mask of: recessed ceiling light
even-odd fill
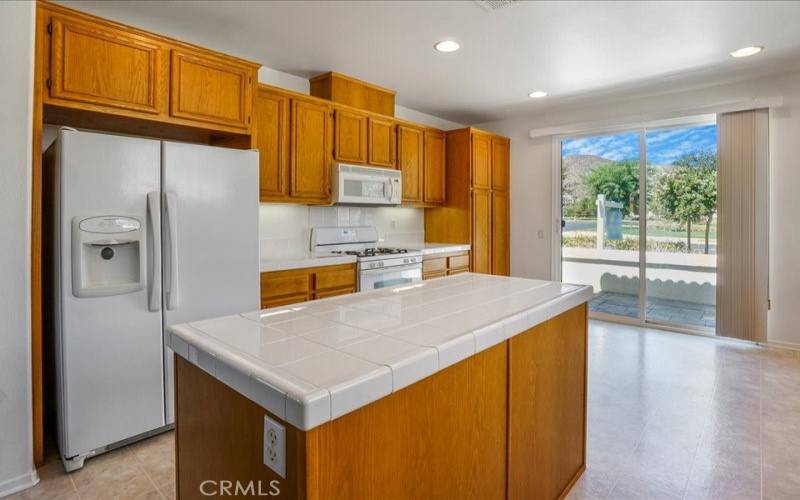
[[[447,53],[453,52],[459,50],[460,46],[458,43],[452,40],[444,40],[436,43],[434,47],[437,51]]]
[[[547,96],[549,94],[545,91],[533,91],[527,95],[531,98],[542,98]]]
[[[741,58],[751,56],[757,54],[763,50],[763,46],[747,46],[749,47],[744,47],[731,52],[730,51],[730,55],[735,58]]]

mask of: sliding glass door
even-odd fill
[[[567,282],[591,284],[595,291],[589,310],[594,317],[663,324],[680,328],[712,332],[715,326],[716,246],[716,125],[711,122],[697,125],[652,129],[641,129],[617,133],[568,138],[561,140],[561,280]]]
[[[695,329],[714,329],[716,322],[716,197],[717,187],[716,124],[705,124],[695,126],[646,130],[647,223],[646,236],[646,320],[663,323]]]
[[[640,282],[641,256],[639,251],[640,167],[641,134],[637,132],[625,132],[615,134],[601,135],[563,140],[561,144],[562,212],[562,282],[592,284],[596,293],[589,305],[592,314],[641,318],[641,303]]]

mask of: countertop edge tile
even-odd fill
[[[392,392],[396,392],[428,377],[439,371],[439,358],[438,351],[432,347],[420,347],[414,354],[407,358],[398,361],[392,362],[387,365],[392,371]]]
[[[292,396],[287,393],[286,400],[286,408],[285,413],[287,422],[301,430],[309,430],[331,420],[330,392],[326,389],[319,389],[319,391],[299,397]]]
[[[423,256],[428,255],[432,255],[470,251],[472,245],[468,244],[432,243],[427,243],[423,246],[414,247],[422,252]]]
[[[439,369],[440,371],[461,361],[472,356],[476,353],[475,338],[474,334],[472,332],[453,338],[440,343],[435,346],[439,354]]]
[[[384,365],[377,365],[376,369],[357,376],[347,381],[333,385],[329,387],[330,397],[330,408],[331,420],[339,417],[380,399],[392,393],[392,372],[390,368]]]

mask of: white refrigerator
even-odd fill
[[[161,430],[173,422],[173,358],[163,336],[167,325],[259,309],[258,152],[78,131],[64,127],[45,155],[45,168],[54,168],[54,226],[55,344],[59,449],[66,470],[82,468],[83,459]]]

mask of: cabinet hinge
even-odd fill
[[[49,77],[46,81],[46,85],[48,89],[50,89],[52,84],[51,80]]]
[[[49,22],[47,26],[47,32],[48,34],[52,34],[53,31],[52,22]]]

